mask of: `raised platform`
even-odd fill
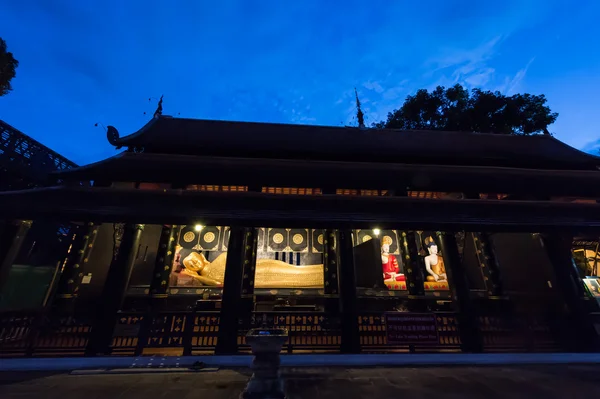
[[[536,354],[425,354],[371,355],[366,354],[356,355],[285,355],[281,357],[281,363],[283,367],[352,367],[395,366],[399,367],[426,366],[452,366],[558,364],[600,364],[600,353],[558,353]],[[0,371],[67,371],[87,369],[107,369],[140,368],[190,369],[197,362],[201,362],[208,367],[250,367],[253,357],[245,354],[236,356],[166,357],[109,357],[81,358],[36,358],[2,359],[0,363]]]

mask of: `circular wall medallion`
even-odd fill
[[[273,236],[273,242],[277,244],[281,244],[283,242],[284,238],[282,234],[280,233],[278,233]]]
[[[304,237],[300,234],[295,234],[292,239],[294,243],[295,244],[297,245],[302,244],[303,240],[304,242]]]
[[[212,243],[215,239],[215,234],[212,232],[207,232],[204,236],[204,241],[207,243]]]
[[[318,243],[321,245],[323,245],[324,241],[323,236],[323,234],[320,234],[317,239]]]
[[[188,243],[193,241],[195,238],[195,233],[189,231],[184,234],[183,240]]]
[[[372,239],[372,237],[368,235],[363,236],[363,240],[362,238],[363,243],[368,241]]]

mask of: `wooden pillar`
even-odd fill
[[[159,241],[149,292],[148,294],[150,298],[146,308],[146,312],[141,324],[136,353],[141,353],[149,340],[151,331],[156,320],[160,320],[160,311],[164,309],[168,295],[169,281],[180,227],[176,225],[163,225]],[[190,345],[184,345],[184,351],[189,350]],[[190,328],[188,323],[188,331],[191,332]],[[185,353],[186,356],[191,353]]]
[[[580,288],[582,284],[572,257],[572,237],[562,236],[554,234],[546,234],[541,237],[542,242],[551,262],[556,278],[556,282],[568,311],[568,318],[566,322],[561,323],[557,326],[562,330],[567,330],[562,338],[568,347],[567,349],[574,351],[596,351],[600,348],[597,335],[589,315],[580,296]]]
[[[150,288],[150,293],[151,298],[166,298],[169,286],[169,281],[177,242],[177,238],[180,230],[180,226],[174,225],[163,225],[161,234],[154,268]]]
[[[325,295],[338,295],[339,287],[339,283],[338,278],[339,272],[338,268],[339,264],[336,247],[336,231],[331,229],[327,230],[323,230],[322,236],[323,242],[324,273],[324,291]]]
[[[255,240],[255,230],[241,227],[232,227],[230,229],[230,235],[227,253],[222,302],[220,317],[218,339],[215,351],[218,354],[233,354],[237,353],[238,322],[240,309],[239,305],[242,292],[243,270],[243,264],[249,255],[252,259],[253,240]]]
[[[321,232],[320,238],[323,245],[324,285],[324,295],[325,293],[324,304],[325,320],[322,325],[328,326],[334,329],[340,329],[340,299],[339,295],[340,287],[339,281],[340,272],[339,268],[340,264],[337,248],[337,242],[336,237],[338,234],[337,230],[332,229],[328,229]]]
[[[32,225],[32,221],[20,220],[14,221],[6,222],[0,236],[0,295],[2,295],[4,285],[7,281],[13,264],[19,254],[25,238]]]
[[[502,294],[502,289],[499,268],[491,247],[489,237],[487,234],[481,233],[466,233],[469,238],[473,240],[477,258],[481,269],[488,295],[491,296],[498,296]]]
[[[446,270],[452,295],[458,311],[458,317],[461,341],[461,349],[465,352],[482,352],[482,341],[478,326],[477,317],[474,306],[470,299],[470,295],[467,277],[460,258],[454,233],[448,232],[437,232],[437,236],[439,241],[446,266]]]
[[[243,260],[242,293],[245,296],[250,296],[254,294],[254,284],[256,268],[256,263],[258,239],[259,234],[258,229],[254,228],[252,229],[247,229],[245,238]]]
[[[61,308],[66,305],[67,308],[72,308],[75,299],[78,295],[79,288],[83,277],[83,268],[85,263],[87,263],[95,242],[98,230],[98,226],[90,222],[76,228],[70,249],[63,264],[55,295],[56,305]]]
[[[235,328],[230,333],[236,337],[236,345],[233,351],[237,353],[237,339],[239,335],[239,329],[240,325],[250,328],[252,325],[252,319],[254,308],[254,299],[256,264],[258,245],[259,229],[255,228],[247,229],[245,239],[242,261],[242,283],[241,298],[238,299],[235,311],[237,312]]]
[[[92,355],[105,354],[109,352],[113,331],[118,317],[118,313],[124,299],[133,267],[139,248],[139,244],[144,227],[142,224],[127,224],[124,229],[122,240],[117,252],[115,248],[116,255],[111,262],[93,323],[89,341],[86,350],[86,355]]]
[[[358,313],[356,291],[356,284],[351,230],[340,230],[338,233],[337,245],[339,258],[340,292],[340,305],[342,333],[341,342],[341,351],[344,353],[360,353],[360,340],[358,320]]]
[[[422,269],[420,263],[421,261],[419,257],[416,241],[417,239],[414,231],[403,232],[402,233],[402,245],[404,250],[402,252],[404,256],[405,272],[407,287],[410,296],[424,296],[424,285]]]

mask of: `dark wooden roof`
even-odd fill
[[[59,187],[0,193],[0,218],[10,218],[44,220],[85,220],[99,222],[164,223],[186,224],[199,222],[209,225],[276,227],[416,229],[451,231],[520,231],[533,232],[556,231],[578,234],[597,231],[600,227],[600,205],[529,201],[433,200],[392,197],[354,197],[334,195],[306,196],[278,195],[244,192],[237,193],[205,192],[178,190],[155,191],[127,189]]]
[[[538,196],[572,196],[600,198],[600,171],[575,171],[527,169],[481,166],[475,168],[466,166],[422,165],[391,163],[387,164],[358,162],[309,161],[282,159],[214,157],[125,152],[116,156],[94,164],[58,173],[59,179],[77,181],[86,180],[159,182],[168,183],[243,186],[254,187],[310,187],[331,190],[338,188],[393,190],[400,192],[407,190],[453,192],[491,192],[511,194],[534,194]]]
[[[379,162],[391,163],[484,166],[521,167],[543,169],[595,170],[600,164],[600,159],[575,149],[549,136],[520,136],[438,131],[404,131],[385,129],[364,129],[345,127],[238,122],[176,118],[162,116],[153,119],[137,132],[121,138],[116,128],[109,126],[107,135],[111,144],[149,153],[178,154],[256,158],[278,158],[312,160]]]

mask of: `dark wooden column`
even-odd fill
[[[83,270],[84,264],[88,262],[89,256],[92,250],[97,236],[98,226],[91,222],[77,227],[73,239],[70,250],[64,263],[57,286],[55,297],[55,307],[66,310],[71,309],[74,304],[74,299],[77,298],[79,289],[83,276]]]
[[[339,230],[336,246],[338,249],[340,268],[340,305],[342,333],[341,342],[341,351],[344,353],[360,353],[360,340],[358,320],[358,313],[356,291],[356,284],[351,230]]]
[[[448,232],[437,232],[438,239],[440,243],[441,249],[444,259],[450,287],[455,304],[457,309],[461,340],[461,349],[465,352],[482,352],[482,340],[479,331],[475,309],[470,299],[468,283],[467,277],[460,258],[454,233]]]
[[[493,296],[498,296],[502,294],[502,289],[499,269],[494,255],[491,249],[489,237],[486,233],[466,233],[469,238],[473,240],[477,258],[481,269],[488,295]]]
[[[586,310],[580,294],[582,284],[572,258],[572,237],[553,234],[546,234],[541,236],[544,247],[547,252],[555,274],[557,287],[561,292],[564,303],[568,310],[568,318],[566,322],[558,326],[561,330],[566,330],[563,339],[572,351],[595,351],[600,349],[598,337],[588,313]],[[569,325],[569,329],[564,329],[565,324]]]
[[[339,264],[336,248],[336,231],[330,229],[328,230],[323,230],[323,247],[324,269],[324,291],[325,295],[338,295],[339,286],[339,282],[338,278],[339,272],[338,268]]]
[[[236,337],[236,344],[234,352],[237,352],[237,337],[240,335],[239,330],[240,326],[244,327],[243,329],[252,327],[252,319],[254,308],[254,297],[255,283],[256,265],[259,229],[255,228],[248,228],[246,232],[242,260],[242,275],[241,296],[236,303],[236,310],[237,314],[235,327],[230,333]]]
[[[243,270],[243,264],[247,256],[252,257],[252,249],[253,245],[251,242],[254,238],[253,230],[241,227],[236,227],[232,226],[230,229],[230,235],[226,263],[221,311],[220,316],[218,339],[215,351],[218,354],[235,354],[237,350],[238,327],[239,311],[239,305],[242,292]]]
[[[163,225],[162,229],[152,278],[150,288],[150,295],[152,299],[166,298],[169,286],[169,281],[178,237],[180,226],[174,225]]]
[[[1,296],[3,291],[2,289],[8,278],[12,266],[20,251],[25,238],[32,224],[32,221],[20,220],[7,222],[5,223],[1,232],[0,241],[0,294]]]
[[[87,355],[92,355],[105,354],[109,352],[113,332],[118,316],[118,312],[122,304],[129,282],[131,274],[139,248],[139,243],[145,226],[141,224],[127,224],[124,229],[123,236],[119,247],[110,265],[105,283],[92,326],[92,330],[86,352]]]
[[[250,296],[254,294],[254,284],[256,268],[256,263],[258,239],[259,230],[255,228],[253,229],[247,229],[245,237],[243,262],[242,291],[240,292],[245,296]]]
[[[140,331],[136,353],[141,353],[149,340],[155,321],[160,320],[160,312],[164,310],[167,303],[170,275],[174,257],[180,226],[174,225],[163,225],[161,231],[150,287],[148,294],[150,298],[146,307],[146,313],[141,323]],[[184,351],[189,350],[190,345],[186,343]],[[192,336],[188,333],[184,339]],[[191,354],[186,351],[185,355]]]
[[[325,298],[324,303],[325,320],[322,325],[329,328],[341,330],[341,326],[340,299],[339,295],[340,289],[340,263],[337,248],[337,239],[338,231],[333,229],[322,230],[323,257],[324,289]]]
[[[408,291],[410,296],[424,296],[424,285],[422,269],[420,264],[421,260],[419,257],[418,250],[416,243],[416,237],[415,232],[411,231],[406,232],[402,231],[402,241],[405,269],[405,273]]]

